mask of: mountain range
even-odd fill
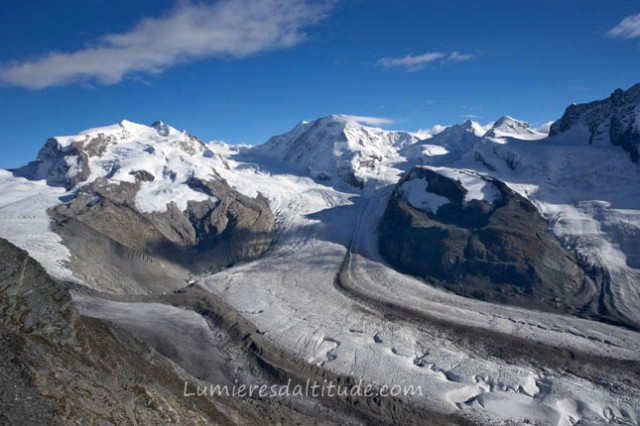
[[[0,331],[9,348],[0,369],[8,372],[0,382],[0,404],[14,404],[12,398],[33,398],[39,406],[12,405],[0,418],[9,424],[22,424],[29,417],[48,424],[107,421],[111,424],[241,423],[265,416],[285,424],[314,421],[320,424],[420,424],[427,412],[436,424],[514,424],[524,420],[536,424],[639,424],[640,418],[640,172],[640,84],[599,101],[571,106],[546,131],[505,115],[486,127],[470,120],[426,137],[412,132],[386,130],[363,125],[358,117],[339,114],[304,122],[256,147],[205,141],[158,121],[148,126],[127,121],[47,140],[34,162],[15,170],[0,170]],[[418,384],[430,398],[298,398],[203,401],[192,403],[175,394],[179,381],[217,384],[321,380],[382,386],[392,379],[399,384]],[[100,388],[112,371],[126,369]],[[118,357],[104,355],[110,347],[118,350]]]

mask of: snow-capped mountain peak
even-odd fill
[[[258,154],[279,159],[302,169],[312,177],[327,181],[337,178],[345,181],[353,186],[363,188],[365,181],[377,176],[381,164],[399,161],[397,149],[417,142],[419,138],[413,133],[398,131],[390,131],[375,127],[368,127],[360,123],[368,118],[345,115],[331,115],[314,120],[301,122],[288,132],[271,138],[265,144],[255,147],[253,151]]]
[[[400,152],[404,155],[409,158],[425,160],[428,159],[427,163],[436,163],[440,161],[450,161],[460,157],[471,149],[482,137],[486,133],[486,129],[476,122],[471,120],[466,121],[446,128],[441,132],[427,139],[421,141],[415,144],[404,147]]]
[[[457,125],[451,126],[452,129],[458,127],[459,131],[463,131],[472,133],[477,136],[482,136],[486,133],[486,129],[479,123],[475,121],[471,120],[467,120],[462,123]]]
[[[547,136],[546,135],[532,128],[528,122],[518,120],[509,116],[504,116],[497,120],[494,124],[484,135],[483,137],[497,139],[502,138],[509,138],[533,140],[541,139]]]
[[[445,130],[446,131],[448,130],[452,132],[465,132],[474,134],[476,136],[481,136],[485,134],[486,130],[481,124],[476,121],[470,120],[466,120],[459,124],[454,125]]]
[[[209,196],[188,186],[192,179],[216,180],[215,167],[220,165],[220,158],[211,154],[208,146],[188,133],[160,122],[147,126],[125,120],[113,125],[85,130],[75,135],[50,138],[40,152],[36,161],[19,172],[37,179],[45,179],[51,184],[69,188],[86,185],[102,178],[114,184],[128,183],[140,186],[135,199],[137,209],[144,212],[165,211],[167,203],[174,201],[183,211],[188,201],[202,201]]]

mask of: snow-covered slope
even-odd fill
[[[340,179],[355,187],[362,188],[368,180],[386,179],[385,170],[390,165],[401,160],[398,155],[398,149],[417,142],[418,138],[414,133],[396,131],[387,131],[383,129],[363,126],[357,121],[357,117],[342,115],[333,115],[312,121],[301,122],[289,132],[271,138],[265,144],[254,148],[254,153],[279,159],[294,165],[312,177],[324,181]]]
[[[420,164],[441,165],[445,166],[461,158],[470,152],[474,151],[479,142],[489,140],[498,143],[505,143],[509,140],[538,140],[546,138],[546,134],[530,127],[529,123],[505,116],[491,124],[483,126],[477,122],[469,120],[446,128],[440,133],[411,145],[404,146],[399,152],[409,159]]]

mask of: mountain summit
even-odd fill
[[[441,132],[430,138],[421,141],[413,145],[404,147],[400,152],[408,158],[417,158],[428,159],[430,163],[446,161],[451,161],[459,158],[471,149],[482,137],[486,131],[479,123],[469,120],[465,122],[448,127]]]
[[[491,138],[495,138],[514,137],[518,139],[527,139],[532,140],[545,138],[547,136],[531,128],[530,124],[524,121],[518,120],[508,116],[504,116],[495,122],[491,129],[485,133],[484,137]]]
[[[310,121],[303,121],[288,132],[271,138],[265,144],[255,148],[253,152],[284,161],[304,170],[311,177],[326,181],[339,179],[361,189],[369,178],[375,177],[381,165],[396,160],[398,156],[397,149],[417,142],[419,138],[413,133],[398,131],[389,131],[374,127],[363,126],[355,117],[343,115],[333,115]]]

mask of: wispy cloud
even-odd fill
[[[549,135],[551,127],[554,123],[554,121],[550,121],[543,124],[535,130],[538,132]]]
[[[389,118],[383,117],[361,116],[353,115],[341,115],[345,120],[354,121],[363,124],[367,124],[375,126],[381,126],[393,124],[395,120]]]
[[[450,126],[439,125],[441,124],[437,124],[427,129],[420,129],[415,132],[421,140],[429,139],[447,129]]]
[[[610,30],[607,34],[608,36],[626,39],[631,39],[640,37],[640,14],[627,17],[620,22],[617,26]]]
[[[6,84],[32,89],[36,89],[79,82],[96,81],[102,84],[115,84],[132,74],[157,74],[174,65],[206,58],[237,59],[267,51],[291,47],[305,40],[305,30],[327,17],[338,0],[221,0],[213,4],[198,4],[183,1],[167,16],[160,18],[144,18],[129,32],[105,35],[86,48],[72,52],[63,53],[57,52],[47,54],[37,59],[13,63],[0,68],[0,81]]]
[[[387,57],[382,58],[377,61],[377,64],[384,67],[403,67],[410,71],[415,71],[423,68],[427,64],[446,57],[446,54],[438,52],[429,52],[423,54],[414,56],[412,55],[408,55],[404,57],[397,58]]]
[[[467,54],[456,51],[450,53],[447,59],[448,61],[459,62],[467,61],[475,58],[476,55],[472,54]]]
[[[409,55],[402,57],[385,57],[378,60],[377,65],[388,68],[397,67],[404,68],[408,71],[412,72],[422,69],[428,64],[436,62],[448,62],[446,61],[458,62],[467,61],[473,59],[475,55],[462,53],[457,51],[447,53],[443,52],[428,52],[418,55]]]

